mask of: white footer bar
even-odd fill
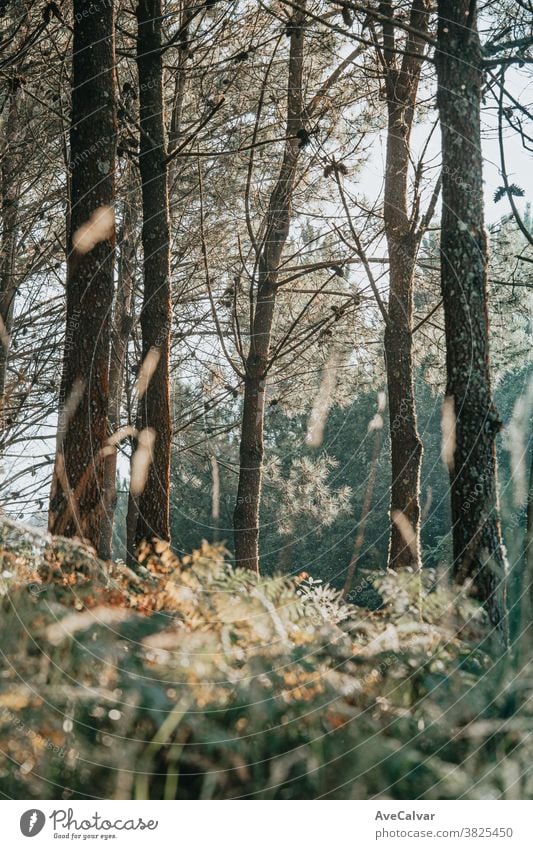
[[[1,846],[42,848],[73,844],[98,846],[127,847],[186,847],[190,849],[240,849],[243,845],[255,849],[366,849],[370,847],[390,847],[472,849],[477,846],[519,849],[533,849],[533,803],[524,801],[451,801],[443,802],[315,801],[276,802],[260,801],[68,801],[2,801],[0,810],[2,817]]]

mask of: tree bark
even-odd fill
[[[417,428],[413,372],[412,333],[414,273],[420,238],[415,231],[415,221],[409,219],[408,178],[410,162],[410,140],[425,45],[422,37],[413,34],[407,38],[406,51],[399,68],[393,23],[383,25],[383,48],[388,116],[386,164],[384,194],[384,220],[389,260],[389,302],[384,341],[389,410],[391,450],[391,493],[390,504],[391,526],[388,560],[389,568],[420,567],[420,502],[419,498],[422,445]],[[427,33],[429,11],[425,0],[413,0],[409,24],[420,33]],[[405,540],[401,532],[401,524],[393,520],[400,512],[410,524],[415,542]],[[382,3],[382,8],[392,16],[392,3]]]
[[[18,103],[21,82],[18,76],[14,75],[8,82],[7,115],[1,165],[1,193],[2,233],[0,271],[0,364],[0,439],[6,427],[6,400],[5,396],[6,376],[9,352],[9,341],[12,329],[15,297],[16,292],[15,261],[17,238],[20,176],[19,167],[19,157],[17,149]]]
[[[128,498],[128,502],[126,520],[126,565],[131,568],[135,568],[137,562],[136,553],[136,545],[135,541],[138,513],[138,498],[129,491]]]
[[[493,624],[504,627],[504,607],[502,594],[507,568],[501,535],[497,489],[495,439],[501,425],[492,397],[490,374],[487,302],[487,273],[488,247],[484,221],[481,145],[480,141],[481,51],[477,28],[475,3],[470,0],[439,0],[438,45],[436,56],[438,83],[438,105],[442,137],[441,283],[444,308],[446,344],[447,396],[453,399],[455,414],[455,450],[450,472],[454,562],[453,573],[458,583],[472,578],[475,594],[484,601]]]
[[[73,0],[74,24],[72,98],[72,121],[70,133],[70,203],[66,297],[66,330],[61,387],[56,455],[50,503],[49,528],[51,532],[70,536],[77,535],[85,538],[98,548],[102,513],[103,460],[101,453],[106,437],[108,399],[110,315],[113,295],[114,235],[101,239],[89,252],[74,251],[74,235],[99,208],[113,206],[115,189],[114,171],[115,167],[116,126],[114,54],[114,6],[112,0],[103,0],[96,6],[85,0]]]
[[[530,463],[526,515],[526,524],[524,544],[524,565],[523,580],[520,587],[520,593],[522,600],[521,636],[526,649],[527,657],[530,653],[530,633],[533,626],[533,450]]]
[[[269,364],[269,351],[275,307],[279,263],[289,233],[292,194],[300,149],[300,140],[296,134],[303,129],[303,93],[302,88],[304,45],[304,13],[298,9],[293,15],[289,24],[290,44],[287,103],[286,141],[283,159],[278,179],[270,197],[264,237],[258,265],[258,288],[250,335],[250,345],[245,364],[244,398],[241,433],[239,481],[234,517],[235,561],[237,566],[259,572],[259,526],[262,477],[264,412],[266,383]]]
[[[116,433],[120,426],[123,391],[125,357],[133,322],[132,309],[135,258],[133,249],[134,231],[134,212],[135,202],[132,181],[126,183],[126,194],[119,242],[120,250],[116,298],[111,335],[109,383],[108,436]],[[110,446],[110,451],[105,455],[103,492],[104,510],[100,536],[99,555],[104,560],[110,559],[112,552],[112,538],[117,497],[116,483],[117,467],[117,446]]]
[[[157,351],[159,359],[146,391],[139,403],[139,424],[141,429],[152,428],[156,433],[153,455],[144,489],[138,500],[138,512],[134,542],[153,537],[169,540],[169,508],[171,429],[169,376],[169,348],[171,321],[170,278],[170,230],[164,114],[162,46],[162,0],[139,0],[137,11],[138,32],[137,41],[137,62],[139,81],[140,129],[140,166],[143,214],[142,239],[144,255],[144,293],[140,319],[142,335],[142,360],[152,351]]]

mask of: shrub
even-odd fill
[[[116,562],[108,571],[84,545],[56,538],[38,538],[5,522],[1,531],[3,651],[6,666],[0,682],[0,744],[6,755],[0,774],[1,792],[15,798],[318,798],[528,798],[533,790],[531,728],[531,678],[522,670],[519,694],[509,665],[493,661],[484,612],[462,591],[449,587],[434,574],[385,573],[377,583],[384,605],[374,613],[343,603],[337,592],[307,578],[259,577],[226,565],[224,549],[207,545],[180,560],[160,541],[143,548],[138,575]]]

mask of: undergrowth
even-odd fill
[[[224,548],[205,545],[179,560],[163,542],[144,547],[139,557],[142,566],[136,574],[120,563],[102,565],[82,543],[41,536],[3,520],[0,531],[0,575],[3,667],[0,682],[0,791],[12,798],[360,798],[529,798],[533,794],[532,677],[524,668],[518,676],[492,641],[484,612],[462,589],[451,587],[436,572],[379,573],[373,582],[384,603],[371,612],[343,602],[338,592],[305,576],[260,578],[226,564]]]

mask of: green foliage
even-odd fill
[[[376,411],[376,392],[359,393],[349,405],[331,407],[320,450],[306,445],[307,415],[289,415],[279,404],[267,408],[265,431],[267,453],[261,509],[261,569],[266,574],[281,572],[293,574],[302,568],[338,588],[342,588],[353,550],[370,473],[373,439],[367,428]],[[172,538],[175,550],[185,552],[199,545],[202,539],[224,541],[230,550],[233,546],[232,516],[237,493],[238,443],[225,431],[212,445],[213,452],[220,460],[220,520],[215,524],[211,519],[211,499],[212,485],[210,456],[199,452],[177,451],[173,458],[171,512]],[[425,369],[419,369],[415,386],[418,428],[424,447],[421,475],[421,503],[423,514],[421,534],[424,565],[433,568],[451,564],[451,541],[448,473],[441,460],[441,393],[434,392],[425,380]],[[382,571],[387,560],[390,471],[390,449],[388,413],[384,414],[384,440],[378,460],[377,476],[359,564],[364,571]],[[522,540],[526,508],[517,511],[512,502],[513,476],[508,452],[502,439],[497,443],[503,528],[509,550],[514,542]],[[506,374],[496,387],[496,404],[505,427],[511,420],[516,401],[527,389],[532,367],[526,366]],[[375,593],[358,595],[358,602],[375,606]],[[218,412],[217,426],[224,426],[223,412]],[[235,418],[235,409],[228,411],[228,423]],[[203,437],[200,429],[195,442]],[[529,467],[527,455],[523,462]]]
[[[437,572],[384,574],[375,582],[385,604],[377,613],[344,604],[338,592],[303,574],[296,578],[274,576],[262,579],[227,565],[222,547],[206,545],[179,561],[165,543],[156,543],[139,553],[143,565],[136,576],[117,562],[106,576],[90,551],[62,540],[45,540],[38,550],[12,526],[0,555],[11,564],[2,599],[5,669],[0,684],[0,738],[6,757],[0,773],[1,792],[14,798],[81,798],[95,795],[107,798],[447,798],[530,797],[533,790],[531,728],[531,673],[523,669],[518,679],[508,663],[492,662],[484,612],[463,591],[449,587]]]
[[[508,186],[509,187],[501,186],[495,191],[493,199],[495,203],[499,202],[504,196],[508,195],[512,195],[516,197],[524,197],[524,190],[520,187],[513,183]]]

